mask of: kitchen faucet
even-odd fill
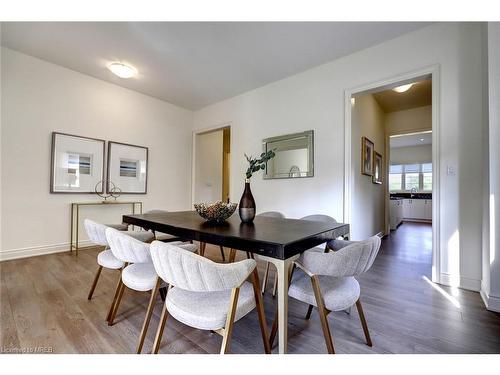
[[[418,193],[417,192],[417,190],[414,186],[411,190],[411,193],[410,198],[413,198],[414,194]]]

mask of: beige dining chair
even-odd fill
[[[258,315],[265,352],[270,354],[270,345],[268,340],[267,327],[255,260],[249,259],[229,264],[220,264],[169,243],[154,241],[151,245],[151,254],[154,267],[159,277],[157,283],[162,279],[169,285],[153,347],[152,353],[158,353],[162,338],[168,314],[180,322],[194,328],[213,331],[223,336],[220,353],[224,354],[229,352],[233,327],[235,322],[239,320],[256,308]],[[251,275],[251,283],[245,280]]]
[[[124,267],[124,263],[115,257],[109,247],[105,232],[107,228],[112,228],[120,231],[141,241],[146,242],[152,241],[154,237],[150,232],[142,231],[127,231],[129,225],[125,224],[102,224],[89,219],[84,219],[84,226],[90,241],[95,245],[104,246],[104,250],[98,253],[97,260],[98,268],[96,273],[88,295],[88,300],[91,300],[101,274],[103,268],[114,270],[118,270]]]
[[[124,267],[121,271],[121,276],[116,289],[115,296],[110,308],[108,315],[108,325],[113,325],[123,294],[126,288],[141,292],[146,292],[151,291],[151,295],[148,307],[139,338],[139,342],[136,353],[140,353],[142,349],[153,310],[155,300],[160,287],[160,283],[151,259],[150,244],[142,242],[121,232],[111,228],[106,228],[106,237],[113,254],[118,260],[124,263]],[[183,251],[196,252],[196,246],[192,244],[184,244],[180,242],[174,242],[177,246],[182,247]],[[158,244],[163,242],[155,241]]]
[[[317,221],[323,222],[328,224],[331,223],[336,224],[337,222],[335,219],[330,216],[321,214],[316,214],[314,215],[309,215],[301,218],[300,220]],[[277,288],[278,281],[277,277],[277,273],[275,273],[275,275],[273,287],[272,292],[272,296],[275,297]],[[267,273],[268,267],[266,267],[265,279],[267,278]],[[308,311],[309,316],[312,309],[312,305]],[[263,283],[263,294],[265,289],[265,285]],[[325,251],[327,251],[327,247],[325,244]],[[267,285],[267,280],[265,280],[265,281]]]
[[[328,353],[333,354],[335,351],[331,332],[329,326],[327,316],[331,311],[343,311],[356,304],[367,345],[371,347],[372,343],[360,298],[360,286],[355,277],[369,270],[374,262],[380,248],[381,240],[377,235],[366,240],[360,241],[343,241],[343,247],[338,248],[335,252],[305,251],[295,263],[297,268],[292,277],[288,293],[290,297],[316,307],[318,311]],[[271,333],[271,346],[275,335]]]

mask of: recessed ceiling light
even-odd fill
[[[411,84],[407,84],[399,86],[393,89],[393,91],[400,93],[406,92],[407,91],[415,84],[413,83],[409,83]]]
[[[137,74],[137,70],[133,67],[132,66],[117,62],[115,62],[108,65],[108,69],[113,73],[119,77],[122,78],[130,78],[136,75]]]

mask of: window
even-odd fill
[[[390,191],[401,190],[403,173],[403,166],[401,165],[390,165],[389,170],[389,189]]]
[[[425,163],[427,164],[422,164],[423,184],[423,190],[427,191],[431,191],[432,189],[432,163]]]
[[[405,173],[405,190],[410,190],[415,189],[419,190],[419,173]]]
[[[400,173],[398,174],[393,173],[389,174],[389,189],[390,191],[401,190],[402,182],[402,176],[404,176]]]
[[[389,176],[389,191],[408,191],[415,189],[418,191],[432,191],[432,163],[426,163],[422,164],[390,165]]]

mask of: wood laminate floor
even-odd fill
[[[486,310],[478,293],[431,285],[425,278],[430,278],[432,250],[431,227],[425,224],[405,223],[382,243],[382,248],[371,270],[360,278],[363,305],[373,341],[373,348],[365,346],[361,326],[355,308],[350,315],[343,312],[333,313],[328,316],[337,353],[500,353],[500,315]],[[81,251],[78,258],[68,252],[4,262],[0,263],[1,285],[0,303],[1,323],[0,351],[5,352],[17,349],[40,347],[56,353],[134,353],[149,298],[149,294],[126,291],[114,327],[107,326],[105,319],[118,277],[117,271],[103,270],[92,301],[86,299],[96,268],[96,256],[99,249]],[[308,306],[291,299],[289,303],[289,353],[327,353],[317,313],[314,311],[309,321],[303,320]],[[160,353],[219,353],[221,337],[210,332],[193,329],[169,318],[164,334]],[[231,349],[232,353],[264,353],[255,311],[235,324]],[[161,303],[157,303],[144,350],[150,351],[161,309]],[[265,296],[265,307],[269,327],[277,304],[268,291]],[[208,257],[219,260],[218,248],[207,246]],[[272,351],[277,352],[277,341]],[[238,252],[239,259],[245,256]]]

